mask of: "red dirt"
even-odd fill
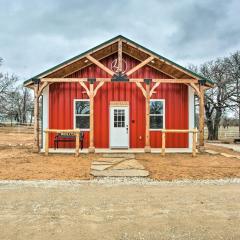
[[[24,180],[29,179],[60,179],[64,180],[77,179],[90,179],[90,169],[91,161],[101,156],[100,154],[83,154],[77,158],[72,154],[54,154],[47,156],[41,154],[33,153],[32,148],[33,136],[31,128],[0,128],[0,179],[20,179]],[[150,173],[150,177],[155,179],[164,180],[189,179],[215,179],[236,177],[240,177],[240,160],[235,158],[229,158],[219,155],[212,155],[204,153],[206,154],[199,154],[194,158],[189,154],[167,154],[164,158],[159,154],[136,154],[136,158],[141,162]],[[239,154],[231,150],[217,147],[217,149],[230,154]],[[8,146],[9,144],[18,145],[15,147]],[[212,150],[217,150],[216,147],[211,147]]]

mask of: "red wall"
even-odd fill
[[[145,99],[140,89],[133,83],[120,83],[105,83],[99,90],[94,100],[94,125],[95,147],[100,148],[109,148],[109,109],[110,101],[129,101],[129,110],[130,120],[129,124],[130,134],[130,148],[143,148],[145,144]],[[88,99],[87,95],[79,83],[55,83],[50,85],[49,98],[49,128],[65,129],[69,129],[73,128],[73,99]],[[184,129],[188,128],[188,87],[183,84],[160,84],[151,98],[156,98],[165,99],[165,125],[167,129]],[[87,77],[91,78],[98,77],[109,77],[106,73],[94,65],[92,65],[73,74],[67,77]],[[188,147],[188,139],[187,134],[167,134],[166,147]],[[148,66],[146,66],[134,73],[131,77],[136,78],[169,78],[169,77]],[[151,131],[150,137],[151,143],[151,147],[161,147],[161,132]],[[124,55],[129,70],[139,62],[129,57]],[[116,58],[116,54],[103,60],[102,63],[110,68],[111,62]],[[89,131],[85,135],[85,140],[84,147],[88,147],[89,143]],[[74,146],[70,143],[61,143],[61,147],[69,147]],[[53,136],[50,137],[50,145],[53,146]]]

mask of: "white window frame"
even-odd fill
[[[153,114],[149,113],[149,130],[152,131],[162,131],[160,130],[165,129],[165,99],[150,99],[150,103],[153,102],[157,101],[161,101],[163,104],[163,113],[161,114]],[[152,116],[163,116],[163,128],[155,129],[150,128],[150,117]],[[149,107],[149,112],[150,110],[150,105]]]
[[[74,114],[73,118],[74,126],[74,130],[76,127],[76,116],[89,116],[89,120],[90,118],[90,113],[88,114],[76,114],[76,108],[75,110],[76,102],[82,101],[86,101],[90,102],[90,99],[74,99],[73,110],[73,116]],[[90,131],[90,128],[81,128],[80,130],[86,131]]]

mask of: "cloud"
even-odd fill
[[[236,0],[223,1],[219,0],[205,1],[184,0],[180,1],[168,0],[123,0],[119,1],[103,0],[79,0],[51,0],[33,1],[27,0],[20,0],[16,1],[0,0],[1,9],[0,14],[0,57],[4,58],[4,63],[0,70],[14,72],[23,80],[36,74],[117,35],[121,34],[181,64],[186,65],[190,63],[199,64],[204,61],[228,54],[240,48],[239,37],[240,39],[240,28],[238,22],[238,9],[240,9],[240,3]]]

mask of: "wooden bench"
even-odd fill
[[[240,143],[240,138],[236,138],[235,140],[234,138],[234,143]]]
[[[47,156],[49,152],[49,134],[52,133],[61,134],[61,136],[65,136],[67,135],[72,137],[67,139],[65,138],[58,137],[55,142],[58,143],[59,141],[57,140],[73,140],[71,138],[76,138],[75,139],[75,156],[78,157],[79,155],[79,150],[80,136],[81,132],[80,129],[47,129],[43,132],[45,132],[45,155]],[[83,142],[83,136],[85,135],[82,135],[82,144]]]
[[[54,141],[54,149],[55,149],[59,147],[59,143],[62,142],[76,142],[76,136],[74,134],[70,133],[59,133],[55,136]],[[83,149],[84,135],[84,133],[82,132],[80,132],[79,141],[80,139],[80,146],[81,150]]]

